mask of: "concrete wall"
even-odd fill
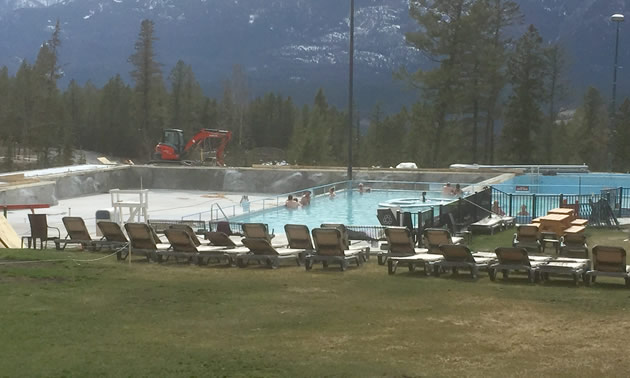
[[[24,204],[28,205],[33,204],[46,204],[55,205],[58,203],[55,193],[55,181],[47,181],[45,182],[41,182],[29,184],[18,185],[7,188],[0,188],[0,204]]]
[[[64,199],[99,193],[106,193],[111,189],[137,189],[141,187],[151,189],[171,189],[278,194],[286,193],[346,180],[346,169],[304,169],[296,170],[284,168],[236,168],[157,166],[120,166],[85,172],[71,172],[57,175],[45,176],[45,180],[50,181],[16,187],[0,188],[0,203],[43,203],[57,204],[57,199]],[[355,181],[381,180],[386,181],[477,183],[499,175],[493,172],[457,172],[417,171],[366,170],[355,172]]]
[[[310,169],[294,170],[282,168],[208,168],[194,167],[183,169],[179,167],[164,167],[138,166],[133,168],[136,175],[142,177],[145,187],[156,189],[176,189],[279,194],[346,180],[346,170],[322,170]],[[460,172],[381,171],[368,170],[355,172],[354,177],[355,181],[367,181],[371,180],[394,181],[431,182],[476,183],[498,175],[498,173]]]

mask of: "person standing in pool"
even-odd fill
[[[360,194],[366,193],[370,193],[371,191],[371,187],[364,187],[363,183],[359,183],[358,186],[358,190]]]
[[[426,194],[427,194],[426,192],[422,192],[422,202],[425,203],[426,201]]]
[[[250,210],[250,202],[248,196],[249,195],[243,195],[240,201],[240,204],[242,208],[243,212],[249,212]]]
[[[329,198],[333,200],[336,195],[335,191],[335,187],[331,187],[329,190]]]
[[[461,188],[460,184],[456,184],[455,188],[453,192],[453,195],[459,197],[461,197],[463,194],[463,192]]]
[[[453,188],[452,188],[450,183],[448,182],[447,182],[442,189],[442,197],[449,197],[453,195]]]
[[[288,199],[286,200],[285,205],[288,209],[295,209],[299,207],[299,203],[298,203],[296,198],[295,201],[292,195],[288,195]]]
[[[311,199],[311,192],[309,191],[305,191],[303,194],[303,195],[300,200],[300,203],[303,207],[306,206],[310,205]]]

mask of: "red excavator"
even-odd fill
[[[232,135],[231,131],[211,129],[202,129],[195,135],[184,145],[184,135],[182,130],[178,129],[165,129],[162,140],[155,148],[152,162],[178,162],[185,165],[202,164],[221,166],[225,166],[224,159],[224,150]]]

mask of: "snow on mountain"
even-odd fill
[[[125,75],[131,70],[126,58],[132,53],[142,19],[149,18],[156,22],[156,52],[166,72],[180,59],[193,66],[197,77],[209,94],[220,94],[222,81],[230,74],[232,64],[242,64],[252,77],[252,85],[257,93],[275,90],[307,99],[322,85],[340,105],[345,102],[345,77],[347,73],[349,33],[349,2],[340,0],[0,0],[0,60],[0,65],[6,65],[14,72],[22,58],[33,61],[40,43],[50,37],[50,29],[58,17],[62,23],[62,60],[67,74],[65,79],[91,80],[99,85],[118,73]],[[526,20],[521,29],[534,22],[547,41],[561,41],[567,49],[573,65],[572,77],[578,86],[593,84],[606,89],[610,76],[614,30],[608,18],[610,14],[629,9],[630,0],[518,0]],[[418,28],[408,14],[409,0],[356,0],[356,47],[357,91],[371,103],[382,100],[392,102],[413,100],[414,96],[402,91],[401,84],[392,80],[392,72],[403,66],[413,69],[425,64],[424,57],[405,43],[404,33]],[[630,81],[621,77],[620,92],[630,85]],[[630,57],[624,49],[620,61]]]

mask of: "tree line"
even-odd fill
[[[406,34],[407,43],[432,62],[429,68],[411,72],[402,69],[393,75],[417,90],[418,101],[395,114],[384,114],[379,105],[372,109],[367,130],[353,124],[353,162],[362,166],[393,166],[403,161],[411,161],[422,167],[443,167],[455,162],[495,164],[589,164],[593,170],[604,170],[611,165],[618,171],[630,171],[630,101],[626,99],[612,117],[601,94],[593,88],[588,89],[578,110],[566,119],[559,119],[560,105],[565,101],[569,88],[566,78],[567,58],[561,46],[545,42],[532,24],[517,39],[511,36],[523,20],[518,5],[508,0],[412,0],[409,12],[418,25],[418,30]],[[147,160],[164,127],[183,129],[187,138],[203,127],[232,130],[233,138],[227,149],[228,165],[257,164],[248,152],[262,148],[276,149],[290,163],[304,165],[345,165],[348,157],[348,113],[328,104],[323,89],[316,93],[312,104],[300,106],[281,94],[271,93],[252,99],[249,92],[248,79],[242,67],[235,65],[219,99],[205,97],[191,66],[180,59],[165,77],[164,68],[155,58],[155,24],[150,20],[143,20],[130,57],[132,83],[128,84],[118,74],[100,88],[89,82],[82,85],[72,80],[64,90],[58,89],[57,82],[62,76],[60,26],[58,21],[50,39],[43,43],[33,65],[24,60],[14,76],[4,66],[0,71],[0,143],[4,150],[4,169],[14,169],[14,159],[19,156],[35,156],[37,167],[76,163],[75,149],[91,150],[110,155]]]

